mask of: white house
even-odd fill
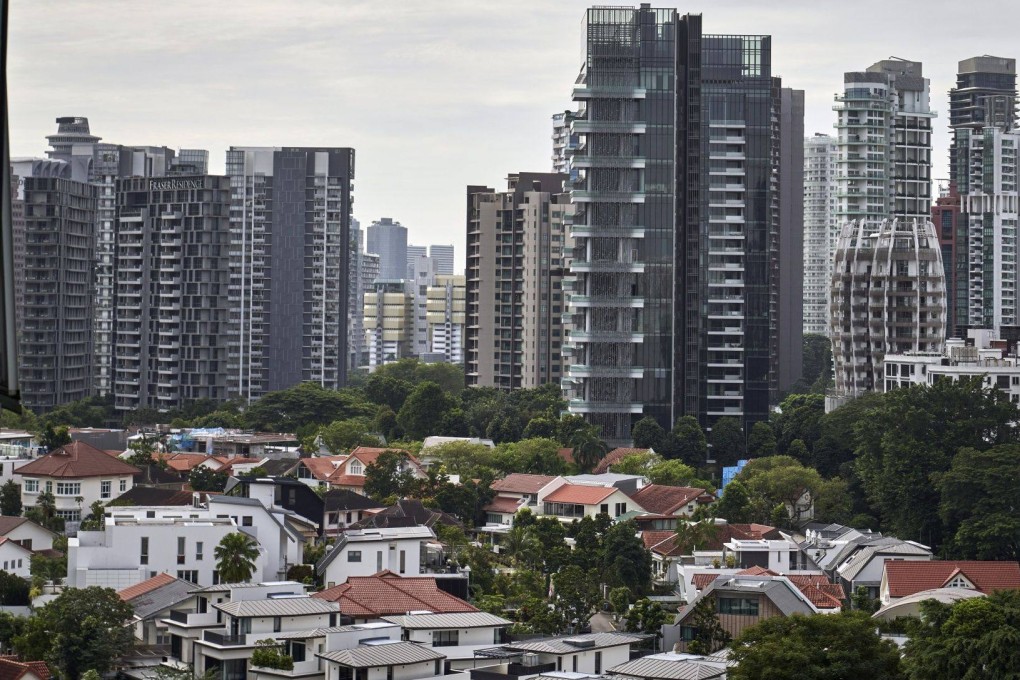
[[[33,552],[11,539],[4,537],[0,537],[0,567],[5,571],[21,577],[27,579],[31,577],[30,567]]]
[[[402,639],[428,647],[440,648],[447,658],[448,670],[462,670],[476,665],[475,651],[510,642],[507,630],[512,622],[504,618],[485,612],[469,612],[465,613],[412,613],[401,616],[384,616],[382,620],[399,625],[403,631]]]
[[[328,588],[344,583],[350,576],[371,576],[386,569],[403,576],[416,576],[421,574],[426,544],[435,539],[435,535],[429,527],[407,527],[352,530],[343,533],[330,551],[316,564],[316,569]]]
[[[79,441],[64,446],[15,470],[14,474],[22,479],[22,503],[26,508],[37,505],[40,492],[48,491],[54,494],[57,515],[69,522],[80,521],[83,510],[87,513],[90,506],[97,501],[107,503],[132,488],[134,475],[141,473],[139,469],[95,447]]]
[[[420,680],[442,676],[446,656],[430,648],[406,641],[377,640],[379,641],[366,641],[357,647],[349,649],[331,651],[316,655],[327,663],[325,680]]]
[[[541,489],[538,500],[542,515],[552,516],[563,522],[571,522],[586,516],[593,517],[599,514],[605,514],[615,518],[634,510],[643,512],[643,508],[619,488],[610,485],[572,484],[564,481],[560,483],[551,483]]]
[[[52,550],[53,539],[58,535],[24,517],[0,516],[0,537],[9,539],[31,551],[37,551]]]
[[[497,680],[501,676],[518,680],[529,678],[552,672],[578,673],[599,676],[609,669],[630,660],[631,645],[642,640],[644,636],[624,633],[610,632],[554,637],[511,643],[476,652],[480,665],[483,660],[496,663],[470,671],[473,680]]]
[[[275,506],[268,508],[258,499],[218,495],[209,497],[207,503],[209,516],[219,518],[231,517],[241,531],[258,540],[260,553],[264,554],[267,571],[262,574],[265,579],[284,579],[290,566],[302,564],[305,539],[301,529],[307,522],[301,520],[295,513]]]
[[[885,565],[889,561],[931,561],[933,556],[930,548],[919,543],[889,537],[875,540],[869,545],[862,546],[851,554],[836,570],[836,577],[848,595],[852,595],[859,587],[868,588],[869,597],[879,598]]]
[[[821,570],[793,539],[772,540],[768,539],[755,539],[751,540],[733,539],[723,543],[723,563],[728,555],[733,555],[735,566],[741,569],[759,567],[779,573],[785,573],[793,571],[806,571],[821,572]]]

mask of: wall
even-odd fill
[[[100,499],[105,503],[116,498],[133,487],[133,477],[129,475],[115,475],[102,477],[60,480],[47,477],[23,477],[19,480],[22,485],[22,502],[25,507],[36,505],[39,493],[45,490],[47,481],[52,482],[52,489],[55,496],[57,510],[71,511],[80,510],[83,516],[87,514],[92,503]],[[57,482],[81,482],[81,493],[72,495],[57,495]],[[25,491],[25,479],[39,479],[39,492],[33,493]],[[111,495],[107,498],[101,498],[101,482],[105,480],[111,481]],[[75,499],[79,495],[84,499],[80,505]],[[120,490],[120,480],[125,482],[124,491]]]
[[[324,577],[327,587],[344,583],[351,576],[369,576],[383,569],[387,569],[404,576],[415,576],[421,574],[421,562],[422,540],[418,539],[371,541],[348,543],[327,567]],[[361,551],[361,562],[349,562],[348,558],[350,551]],[[405,570],[400,570],[400,552],[405,554]],[[381,560],[381,569],[378,555],[383,552]]]

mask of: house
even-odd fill
[[[476,651],[474,655],[477,659],[496,663],[470,670],[471,680],[499,680],[503,678],[526,679],[549,673],[567,673],[599,676],[609,669],[630,660],[632,645],[646,639],[645,635],[614,632],[606,632],[544,638],[516,642]]]
[[[345,622],[365,622],[378,621],[384,616],[405,614],[414,611],[427,611],[435,614],[477,612],[477,608],[464,600],[448,593],[440,588],[436,578],[427,576],[403,577],[388,570],[369,576],[352,576],[344,583],[311,595],[338,603]]]
[[[593,517],[599,514],[606,514],[615,519],[633,510],[644,510],[625,493],[614,486],[609,486],[582,484],[573,484],[564,482],[560,484],[550,484],[543,488],[539,498],[541,505],[541,514],[554,517],[562,522],[571,522],[586,516]]]
[[[988,595],[998,590],[1020,590],[1020,566],[1017,562],[997,561],[884,561],[884,569],[880,584],[880,600],[884,606],[922,591],[937,589],[967,589]]]
[[[631,498],[648,513],[666,518],[671,517],[691,517],[698,506],[710,504],[715,501],[715,497],[704,489],[688,487],[682,487],[654,484],[649,484],[637,490],[631,494]]]
[[[42,661],[29,661],[25,662],[19,661],[17,657],[12,655],[0,656],[0,677],[4,680],[49,680],[51,674],[46,663]]]
[[[510,527],[517,512],[523,507],[527,507],[527,501],[522,498],[514,498],[506,496],[495,496],[492,501],[483,508],[485,515],[486,525],[501,526]]]
[[[429,527],[400,527],[379,529],[349,530],[342,534],[337,542],[316,565],[316,571],[329,588],[343,583],[352,576],[369,576],[385,570],[390,570],[402,576],[415,576],[421,574],[427,548],[426,544],[434,541],[435,535]]]
[[[168,628],[163,622],[173,608],[194,607],[196,598],[192,593],[196,585],[163,573],[118,592],[118,596],[133,608],[133,617],[127,624],[134,630],[135,648],[119,660],[119,666],[126,674],[134,676],[144,675],[147,669],[159,666],[170,647],[170,636]]]
[[[398,472],[406,472],[417,478],[424,478],[426,474],[418,460],[407,451],[400,449],[394,449],[360,446],[352,450],[337,467],[336,471],[328,477],[328,482],[330,487],[350,490],[364,495],[365,474],[368,466],[376,462],[381,455],[388,451],[393,451],[404,455],[398,467]]]
[[[80,521],[83,508],[87,510],[96,501],[107,503],[129,490],[133,485],[134,476],[140,473],[139,469],[108,454],[103,450],[82,442],[72,442],[17,469],[14,473],[21,478],[23,507],[36,506],[40,492],[50,492],[55,496],[56,515],[71,523]]]
[[[57,534],[24,517],[0,516],[0,537],[10,540],[31,551],[42,551],[51,550],[53,541]]]
[[[381,510],[386,506],[361,494],[342,489],[330,489],[324,496],[324,536],[335,537],[353,525],[363,520],[373,512]]]
[[[195,492],[167,488],[143,486],[134,486],[127,492],[116,499],[114,506],[150,506],[154,507],[193,506],[195,501]]]
[[[599,462],[592,471],[596,474],[599,474],[611,472],[612,466],[618,463],[628,456],[633,455],[654,454],[654,449],[650,449],[622,447],[616,448],[608,452]]]
[[[732,560],[737,568],[744,569],[757,566],[779,573],[785,573],[793,571],[821,571],[808,555],[801,550],[797,542],[790,538],[783,537],[778,539],[733,539],[723,544],[723,563],[732,555]]]
[[[920,591],[916,593],[892,600],[878,609],[871,617],[891,622],[902,617],[920,618],[921,614],[921,603],[928,600],[935,600],[944,604],[951,605],[963,600],[987,596],[984,593],[966,588],[953,587],[951,588],[938,588]]]
[[[833,594],[838,591],[838,586],[831,592],[824,584],[829,582],[819,575],[815,581],[799,579],[799,584],[787,577],[768,570],[759,568],[732,575],[719,576],[700,592],[696,598],[682,609],[675,623],[679,634],[676,651],[686,652],[688,644],[694,639],[696,631],[691,624],[695,610],[704,600],[710,602],[723,629],[732,637],[736,637],[747,628],[772,617],[800,614],[838,613],[841,609],[841,603]],[[802,591],[801,586],[808,592]]]
[[[383,620],[398,625],[403,630],[402,639],[427,647],[441,648],[447,659],[447,670],[460,670],[471,667],[475,662],[474,651],[509,642],[508,629],[513,622],[501,617],[485,612],[445,613],[415,613],[385,616]]]
[[[654,654],[638,658],[608,669],[607,675],[618,680],[675,680],[686,679],[711,680],[726,680],[728,670],[735,664],[729,658],[729,649],[724,649],[710,655],[697,655],[684,653],[666,652]]]
[[[307,537],[306,528],[314,535],[316,527],[290,511],[273,506],[268,507],[259,500],[221,495],[210,495],[206,503],[209,516],[217,518],[232,518],[240,530],[255,539],[259,545],[260,557],[264,557],[266,568],[262,576],[267,579],[285,579],[290,566],[303,564],[303,550]]]
[[[434,650],[411,642],[382,640],[367,642],[357,647],[320,653],[315,655],[327,663],[325,680],[345,680],[353,678],[368,680],[414,680],[439,676],[443,675],[445,655]]]
[[[849,597],[859,588],[863,587],[867,589],[869,597],[878,599],[885,566],[888,561],[920,561],[927,562],[932,559],[932,553],[929,547],[910,541],[904,541],[889,537],[872,540],[859,546],[835,569],[835,575]]]
[[[414,499],[401,499],[391,506],[375,512],[369,513],[359,521],[351,525],[351,529],[363,529],[405,527],[423,526],[433,528],[437,523],[452,527],[463,528],[463,524],[454,516],[443,511],[426,508],[420,500]]]
[[[384,622],[373,622],[362,624],[342,625],[274,634],[273,638],[281,644],[283,653],[291,657],[295,667],[290,671],[285,671],[252,665],[251,672],[259,677],[306,677],[310,680],[324,678],[331,662],[327,659],[322,659],[317,655],[353,649],[370,642],[377,645],[386,642],[401,642],[401,629],[396,625]],[[435,666],[429,666],[430,675]]]
[[[34,552],[12,539],[5,537],[0,537],[0,567],[4,571],[26,579],[31,579],[31,558]]]
[[[605,486],[612,486],[621,490],[628,495],[632,495],[649,483],[645,476],[607,472],[599,474],[580,474],[563,477],[566,483]]]
[[[526,501],[526,505],[532,508],[537,508],[539,492],[546,486],[559,478],[553,476],[518,473],[511,473],[503,478],[492,482],[490,487],[495,493],[497,498],[508,498]]]
[[[329,484],[329,479],[338,469],[340,465],[348,457],[344,456],[314,456],[306,458],[302,458],[297,461],[296,474],[297,479],[308,486],[327,488]]]
[[[295,479],[282,477],[260,477],[242,476],[229,479],[224,490],[224,495],[258,500],[264,507],[287,510],[315,525],[317,535],[322,535],[325,528],[326,514],[324,510],[325,503],[323,498],[307,485]]]

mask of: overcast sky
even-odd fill
[[[472,183],[504,188],[507,172],[550,170],[550,115],[570,107],[570,91],[581,62],[581,19],[588,2],[569,0],[494,2],[490,0],[12,0],[8,73],[12,156],[43,155],[57,115],[87,115],[93,131],[109,142],[209,149],[213,172],[223,172],[225,149],[231,145],[351,146],[357,150],[355,215],[364,226],[380,216],[391,216],[410,228],[410,243],[456,243],[458,265],[463,264],[465,186]],[[833,132],[832,100],[846,70],[860,70],[888,55],[921,61],[931,82],[932,106],[938,113],[934,143],[935,178],[946,177],[948,89],[954,84],[957,61],[978,54],[1017,57],[1017,25],[1013,2],[799,0],[769,3],[758,0],[715,1],[680,6],[681,12],[703,12],[706,33],[756,33],[773,35],[773,74],[781,75],[785,86],[806,90],[806,132]]]

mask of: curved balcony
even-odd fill
[[[572,167],[579,168],[623,168],[642,169],[646,167],[646,162],[644,157],[629,157],[614,155],[573,155],[571,161]]]
[[[571,272],[585,273],[594,272],[640,273],[644,273],[644,263],[638,262],[621,262],[613,260],[597,260],[591,261],[574,259],[570,265]]]
[[[605,226],[595,225],[575,224],[569,226],[569,230],[571,238],[588,237],[607,237],[630,238],[644,238],[645,226]]]
[[[570,193],[571,201],[577,203],[600,202],[629,203],[645,203],[645,193],[642,191],[620,191],[598,190],[594,191],[584,190],[572,190]]]
[[[639,332],[619,331],[591,331],[571,330],[568,337],[571,342],[585,343],[594,342],[623,342],[640,343],[644,341],[644,334]]]

